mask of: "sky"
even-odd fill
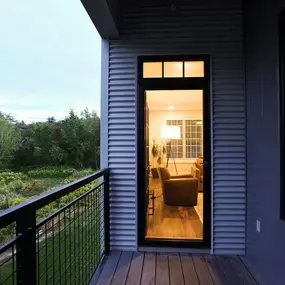
[[[68,115],[70,109],[79,112],[86,108],[100,112],[100,83],[101,61],[101,39],[96,29],[82,5],[80,0],[0,0],[0,111],[13,115],[15,119],[29,123],[35,121],[45,121],[49,117],[54,116],[58,121]]]

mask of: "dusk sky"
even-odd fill
[[[69,110],[74,109],[77,113],[87,107],[91,110],[100,111],[100,75],[101,53],[101,39],[82,5],[80,0],[0,0],[0,111],[11,114],[18,120],[23,120],[27,123],[34,121],[44,121],[49,117],[54,116],[57,120],[62,119],[68,114]]]

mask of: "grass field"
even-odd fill
[[[98,264],[100,256],[100,237],[99,196],[98,189],[83,198],[75,204],[60,214],[54,217],[50,222],[43,225],[38,229],[37,258],[37,262],[38,266],[37,271],[38,284],[87,284],[95,266]],[[85,176],[93,172],[91,169],[79,170],[69,169],[48,168],[44,169],[37,169],[24,173],[16,173],[10,172],[4,173],[0,173],[0,194],[4,197],[8,197],[7,205],[14,204],[26,200],[43,192],[57,187]],[[77,190],[70,195],[48,205],[37,212],[38,221],[54,212],[90,189],[93,185],[88,185]],[[12,274],[14,270],[11,256],[6,258],[0,257],[0,284],[16,284],[16,273]],[[0,229],[0,245],[9,240],[15,235],[15,231],[11,228]]]
[[[40,240],[37,246],[38,257],[37,261],[38,265],[37,272],[38,284],[88,284],[89,279],[100,259],[100,230],[99,209],[91,209],[81,212],[83,207],[77,207],[75,214],[67,218],[62,218],[54,227],[42,232]],[[0,284],[13,285],[12,268],[13,264],[10,260],[4,266],[0,266]],[[14,276],[14,283],[16,280],[16,273]],[[101,249],[103,244],[101,240]],[[2,283],[5,279],[6,281]]]

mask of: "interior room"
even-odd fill
[[[147,217],[146,234],[146,238],[153,239],[168,239],[199,240],[203,239],[203,126],[203,90],[156,90],[154,91],[146,91],[146,121],[145,125],[147,161],[148,169],[146,177],[147,183],[146,191],[147,209],[146,213]]]

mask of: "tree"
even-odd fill
[[[3,169],[9,167],[12,160],[14,156],[15,151],[19,148],[18,142],[20,141],[20,133],[19,131],[13,124],[3,117],[1,118],[0,119],[0,169]]]
[[[36,122],[29,124],[23,122],[9,123],[21,134],[21,138],[18,142],[18,148],[14,156],[13,163],[14,168],[18,169],[36,166],[56,166],[60,165],[71,166],[77,168],[89,167],[98,169],[100,164],[100,119],[95,112],[90,112],[86,109],[78,115],[72,109],[64,120],[56,121],[55,117],[49,117],[46,122]]]

